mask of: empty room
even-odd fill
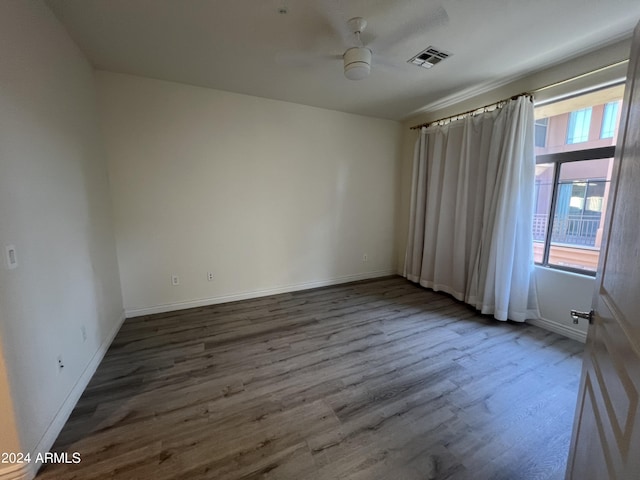
[[[638,0],[525,1],[521,0],[0,0],[0,480],[111,479],[475,480],[640,479],[640,302],[640,26]]]

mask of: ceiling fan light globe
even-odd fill
[[[360,80],[365,78],[370,74],[371,68],[371,50],[361,47],[355,47],[347,50],[343,56],[344,64],[344,73],[345,77],[351,80]]]
[[[370,73],[370,65],[366,64],[352,64],[345,68],[344,73],[346,78],[353,80],[360,80],[366,78]]]

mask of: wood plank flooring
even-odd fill
[[[391,480],[462,479],[563,479],[581,366],[582,344],[532,326],[494,321],[443,295],[422,289],[397,276],[176,312],[127,319],[55,444],[56,452],[80,452],[81,464],[49,465],[42,469],[37,479],[200,479]]]

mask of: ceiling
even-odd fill
[[[432,103],[471,87],[495,85],[629,37],[640,16],[640,1],[631,0],[385,0],[46,0],[48,4],[96,68],[207,87],[388,119],[402,120]],[[344,77],[341,55],[351,41],[343,31],[347,20],[355,16],[363,16],[369,22],[362,38],[374,53],[370,77],[353,82]],[[430,70],[406,62],[429,45],[454,54]],[[284,7],[287,14],[278,13]]]

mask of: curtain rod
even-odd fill
[[[598,69],[559,81],[547,85],[528,92],[505,99],[471,110],[458,114],[442,118],[442,119],[424,123],[410,127],[411,130],[417,129],[434,124],[449,120],[458,119],[457,117],[463,117],[480,110],[484,110],[491,107],[497,106],[510,100],[513,100],[520,96],[528,96],[533,97],[533,94],[542,91],[592,75],[627,63],[630,60],[626,59],[598,68]]]
[[[498,108],[503,104],[511,100],[514,100],[522,96],[527,97],[533,100],[533,93],[529,92],[525,92],[520,94],[488,104],[484,106],[479,107],[457,114],[450,116],[444,117],[440,119],[433,121],[427,122],[417,125],[410,127],[411,130],[418,129],[434,124],[447,121],[447,120],[451,121],[463,118],[473,113],[481,110],[484,111],[489,108],[493,107]]]
[[[619,61],[599,68],[595,70],[591,71],[553,83],[539,88],[532,91],[534,93],[546,90],[553,87],[572,82],[609,69],[628,63],[630,61],[627,59],[625,60]]]

